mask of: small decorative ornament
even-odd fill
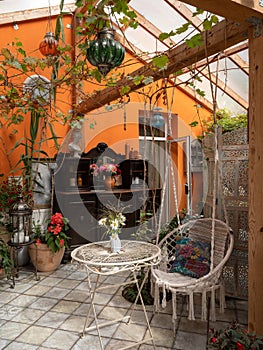
[[[58,41],[56,40],[55,35],[51,32],[47,32],[43,40],[40,42],[39,46],[39,50],[43,56],[56,56],[58,55],[58,51],[57,49],[58,45]]]
[[[118,41],[114,40],[114,29],[105,27],[97,33],[97,40],[92,40],[87,50],[87,58],[90,63],[94,66],[98,67],[98,69],[103,76],[106,76],[109,71],[113,68],[119,66],[122,62],[124,58],[125,54],[125,50]]]
[[[110,238],[111,252],[114,253],[119,253],[121,249],[121,241],[118,234],[116,233],[117,234],[113,234]]]

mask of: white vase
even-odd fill
[[[119,253],[121,249],[121,241],[118,235],[119,234],[115,234],[111,236],[110,239],[111,251],[114,253]]]

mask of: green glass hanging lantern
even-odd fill
[[[118,41],[114,40],[114,29],[105,27],[98,32],[97,39],[90,42],[90,44],[87,50],[87,58],[90,63],[94,66],[98,67],[98,69],[102,75],[106,76],[109,71],[113,68],[119,66],[122,62],[124,58],[125,54],[125,50]]]

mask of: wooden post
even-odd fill
[[[250,331],[254,331],[259,335],[263,335],[263,82],[263,33],[258,37],[254,38],[254,33],[251,29],[249,36],[249,90],[249,259],[248,264],[249,268],[248,289],[249,287],[248,306],[248,321]]]

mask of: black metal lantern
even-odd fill
[[[90,44],[87,50],[87,59],[92,65],[96,66],[102,75],[106,76],[109,71],[113,68],[119,66],[122,62],[124,58],[125,54],[125,50],[118,41],[114,40],[114,29],[105,27],[98,32],[97,39],[90,42]]]
[[[10,216],[12,228],[12,243],[19,244],[17,245],[22,244],[30,241],[31,223],[32,214],[32,210],[30,206],[24,201],[22,195],[20,195],[19,198],[18,202],[15,203],[10,210],[9,214]]]

